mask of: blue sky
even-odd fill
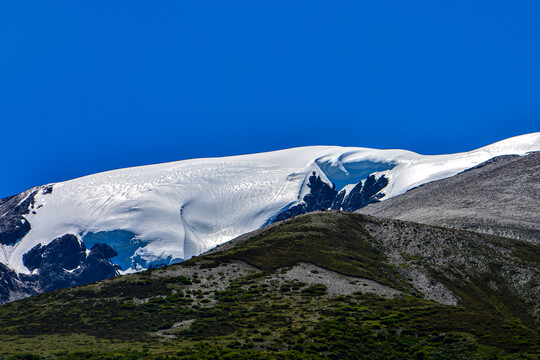
[[[0,1],[0,116],[1,156],[0,197],[14,194],[36,185],[64,180],[111,169],[198,157],[244,154],[307,145],[335,145],[386,148],[403,148],[426,154],[448,153],[469,150],[515,135],[540,131],[540,1],[511,1],[233,1],[50,1]]]

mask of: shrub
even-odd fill
[[[302,290],[302,294],[305,295],[315,295],[313,296],[325,295],[327,292],[327,287],[324,285],[320,284],[316,284]]]

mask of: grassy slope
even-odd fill
[[[284,284],[270,280],[273,274],[302,261],[345,274],[369,278],[411,294],[418,294],[387,260],[383,250],[364,225],[377,226],[377,221],[357,214],[319,213],[301,216],[276,226],[232,247],[165,268],[116,278],[72,289],[65,289],[0,306],[0,358],[26,353],[63,359],[104,358],[126,359],[151,358],[291,358],[377,359],[396,358],[530,358],[540,355],[539,333],[536,325],[522,320],[525,315],[508,305],[492,312],[483,300],[493,298],[497,302],[515,302],[514,296],[503,292],[495,292],[482,284],[466,282],[459,285],[450,277],[440,276],[445,285],[465,297],[460,306],[445,306],[410,294],[387,300],[370,294],[357,293],[349,296],[327,297],[324,286],[311,286],[294,281]],[[528,262],[539,262],[536,249],[520,245],[515,253]],[[238,260],[255,266],[262,271],[236,272]],[[159,331],[174,338],[152,335]],[[227,286],[214,286],[219,280]],[[459,235],[466,242],[466,233]]]

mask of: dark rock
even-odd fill
[[[34,276],[38,277],[41,287],[41,292],[47,292],[62,288],[71,287],[77,285],[76,277],[74,274],[67,271],[58,265],[54,264],[47,263],[42,265],[39,269],[39,273]]]
[[[91,249],[90,255],[88,256],[92,256],[101,258],[105,259],[114,257],[118,255],[118,253],[111,247],[105,244],[101,244],[99,243],[94,245]]]
[[[86,248],[84,243],[80,242],[76,236],[71,234],[67,234],[54,240],[50,243],[42,248],[43,250],[43,263],[48,264],[55,264],[67,270],[72,270],[79,266],[86,257]]]
[[[76,236],[72,234],[66,234],[63,236],[55,239],[45,246],[39,244],[23,255],[23,264],[31,271],[38,269],[38,273],[35,275],[39,280],[42,291],[49,291],[65,287],[75,286],[79,284],[77,276],[69,271],[75,269],[81,265],[86,258],[86,248],[84,244],[80,242]]]
[[[14,292],[19,291],[19,298],[28,296],[38,293],[94,282],[118,275],[118,267],[108,259],[118,255],[116,251],[106,244],[95,244],[87,256],[85,245],[74,234],[66,234],[63,236],[55,239],[45,246],[39,244],[23,255],[23,263],[31,271],[37,270],[36,274],[19,276],[9,268],[0,274],[0,303],[8,301],[13,297]],[[2,282],[2,276],[6,277],[6,281]],[[18,287],[24,290],[18,291]]]
[[[274,221],[280,221],[308,212],[307,207],[305,204],[298,204],[296,205],[291,207],[275,216]]]
[[[362,186],[361,182],[357,184],[345,198],[342,203],[341,208],[346,211],[354,211],[373,203],[379,202],[381,197],[384,195],[379,192],[388,185],[388,179],[383,175],[377,179],[374,175],[369,175]]]
[[[16,300],[33,295],[37,294],[38,292],[35,285],[35,280],[27,276],[23,276],[19,277],[16,272],[1,263],[0,264],[0,304],[10,301]]]
[[[309,183],[306,185],[310,188],[310,192],[304,196],[303,203],[293,206],[283,211],[276,216],[272,221],[281,221],[304,213],[319,210],[325,210],[331,207],[337,194],[337,191],[334,186],[330,187],[330,185],[322,181],[320,177],[314,171],[309,178]]]
[[[23,264],[31,271],[35,270],[35,269],[39,268],[42,262],[43,249],[41,244],[38,244],[31,249],[27,253],[23,254]]]
[[[151,264],[148,266],[148,270],[153,270],[161,268],[167,266],[167,264],[163,264],[157,263],[159,264]]]
[[[334,199],[334,200],[331,207],[332,210],[340,210],[344,198],[346,194],[346,191],[343,190],[339,192]]]
[[[364,183],[360,182],[347,194],[343,190],[339,192],[336,190],[334,185],[330,185],[322,181],[320,177],[314,172],[309,178],[308,186],[311,191],[303,197],[303,202],[284,210],[273,219],[273,222],[283,220],[305,213],[313,211],[330,209],[337,210],[354,211],[369,204],[377,202],[384,195],[379,192],[388,185],[388,180],[384,175],[378,178],[373,175],[368,176]]]
[[[34,205],[35,201],[34,199],[39,189],[34,188],[17,195],[0,200],[0,244],[10,245],[14,244],[24,237],[30,230],[31,226],[24,216],[24,215],[29,214]]]
[[[305,203],[308,211],[320,210],[329,209],[331,206],[337,194],[337,192],[334,185],[331,187],[326,183],[322,181],[320,177],[313,172],[309,179],[308,187],[310,188],[310,192],[304,196],[303,200]]]
[[[95,244],[92,248],[90,253],[78,269],[73,272],[77,278],[77,285],[94,282],[118,275],[118,266],[115,265],[108,259],[118,255],[116,251],[106,244]]]
[[[0,206],[2,206],[2,205],[15,197],[15,195],[14,195],[1,199],[0,200]]]
[[[0,218],[0,244],[9,245],[15,244],[21,239],[29,232],[31,228],[30,224],[24,217],[20,216],[15,216],[9,217]]]
[[[79,266],[86,257],[86,248],[84,244],[79,242],[78,238],[75,235],[67,234],[54,240],[45,246],[37,245],[25,254],[23,256],[23,264],[30,270],[40,269],[54,265],[67,270],[72,270]]]

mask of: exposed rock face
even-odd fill
[[[452,177],[432,182],[410,190],[403,194],[363,208],[359,212],[377,216],[443,226],[526,240],[540,244],[540,212],[538,207],[540,196],[540,151],[523,156],[505,156],[497,157]]]
[[[354,211],[373,203],[378,203],[383,194],[379,192],[388,185],[388,179],[384,176],[382,176],[377,179],[374,175],[370,175],[363,184],[362,182],[358,183],[344,199],[341,205],[341,208],[346,211]]]
[[[31,228],[30,224],[23,215],[29,214],[34,205],[34,198],[39,189],[33,188],[17,195],[6,198],[0,200],[0,244],[9,245],[14,244],[28,233]]]
[[[46,246],[37,245],[29,251],[23,256],[23,264],[30,270],[41,269],[45,266],[56,265],[67,270],[72,270],[79,266],[86,257],[86,248],[84,244],[79,242],[76,236],[71,234],[67,234],[54,240]]]
[[[73,234],[68,234],[55,239],[47,245],[43,246],[40,243],[23,255],[23,263],[30,270],[34,272],[30,275],[18,274],[4,265],[0,263],[0,303],[2,303],[53,290],[80,285],[101,280],[118,275],[118,267],[108,260],[118,254],[110,246],[103,244],[95,244],[87,255],[87,247]]]
[[[388,185],[388,180],[384,175],[377,178],[373,175],[368,176],[364,181],[360,182],[348,193],[344,190],[338,192],[333,184],[331,186],[325,182],[314,171],[309,178],[308,186],[311,191],[303,197],[302,202],[283,211],[276,216],[273,221],[280,221],[302,214],[313,211],[330,209],[335,210],[355,211],[369,204],[379,202],[384,195],[381,191]]]
[[[294,206],[282,212],[275,217],[274,221],[280,221],[301,214],[317,210],[322,210],[329,209],[332,205],[338,192],[336,191],[335,186],[331,187],[326,183],[321,180],[322,179],[314,171],[309,178],[309,183],[306,185],[310,188],[310,192],[304,196],[303,203]]]
[[[310,192],[305,195],[303,199],[307,208],[311,211],[318,209],[328,209],[332,204],[337,194],[335,186],[330,187],[327,183],[323,182],[320,177],[316,175],[316,172],[313,172],[309,179],[308,187],[310,188]]]
[[[92,248],[89,254],[78,269],[74,271],[75,275],[78,279],[78,284],[83,284],[97,281],[118,275],[118,266],[114,265],[109,259],[117,255],[117,253],[109,246],[105,244],[95,244]]]
[[[38,285],[34,277],[23,275],[19,275],[14,271],[0,262],[0,304],[20,299],[40,293],[39,292]]]

